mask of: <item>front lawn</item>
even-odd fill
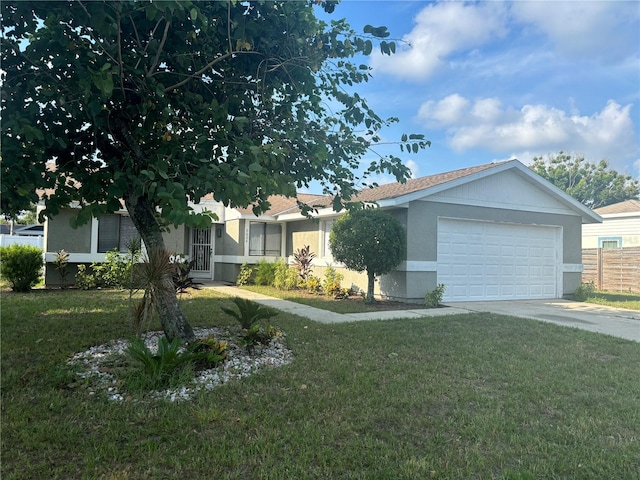
[[[28,294],[2,293],[2,457],[0,476],[5,479],[83,478],[360,479],[636,479],[640,468],[640,381],[640,344],[525,319],[485,314],[324,325],[283,313],[272,321],[283,330],[295,357],[292,363],[200,394],[189,402],[114,402],[72,384],[64,365],[71,354],[128,334],[127,293],[110,291],[45,291]],[[183,298],[183,306],[194,327],[232,323],[219,309],[231,302],[208,289]]]
[[[597,291],[587,299],[585,302],[627,309],[640,310],[640,293],[622,292],[617,292]]]

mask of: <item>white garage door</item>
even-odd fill
[[[486,222],[440,218],[438,222],[437,268],[438,282],[446,285],[444,300],[451,301],[467,301],[554,298],[558,296],[557,288],[560,257],[560,227],[552,227]]]

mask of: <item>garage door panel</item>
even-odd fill
[[[444,283],[446,287],[444,299],[449,301],[460,300],[486,300],[540,298],[555,298],[557,293],[558,251],[558,229],[554,227],[508,224],[450,219],[440,219],[438,225],[438,255],[437,259],[438,283]]]

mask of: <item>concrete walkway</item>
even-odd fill
[[[558,299],[550,300],[505,301],[495,302],[460,302],[448,303],[447,308],[429,309],[414,309],[347,314],[341,314],[289,301],[271,297],[232,286],[223,285],[218,282],[204,285],[228,296],[238,296],[289,313],[295,314],[314,321],[327,324],[371,320],[384,320],[402,318],[415,318],[484,312],[528,318],[609,335],[640,342],[640,311],[622,309]]]
[[[468,310],[454,307],[433,309],[414,309],[347,314],[341,314],[285,300],[279,299],[231,286],[205,286],[228,296],[236,296],[254,301],[261,304],[289,313],[295,314],[311,320],[326,324],[370,320],[383,320],[401,318],[413,318],[470,313]]]

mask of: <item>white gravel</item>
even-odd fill
[[[268,345],[256,345],[250,354],[244,346],[237,345],[239,327],[198,329],[194,330],[197,339],[212,336],[219,340],[228,342],[226,362],[215,368],[196,372],[196,376],[189,383],[181,388],[152,392],[149,398],[166,399],[171,401],[188,400],[195,393],[202,390],[210,390],[222,384],[255,374],[263,368],[273,368],[292,363],[292,352],[285,346],[284,335],[273,338]],[[123,339],[92,347],[71,357],[67,363],[76,370],[78,377],[86,382],[89,395],[106,394],[109,399],[115,401],[134,400],[118,390],[118,380],[111,370],[112,365],[121,363],[129,342]],[[160,332],[148,332],[143,339],[152,351],[156,350],[158,339],[164,334]]]

